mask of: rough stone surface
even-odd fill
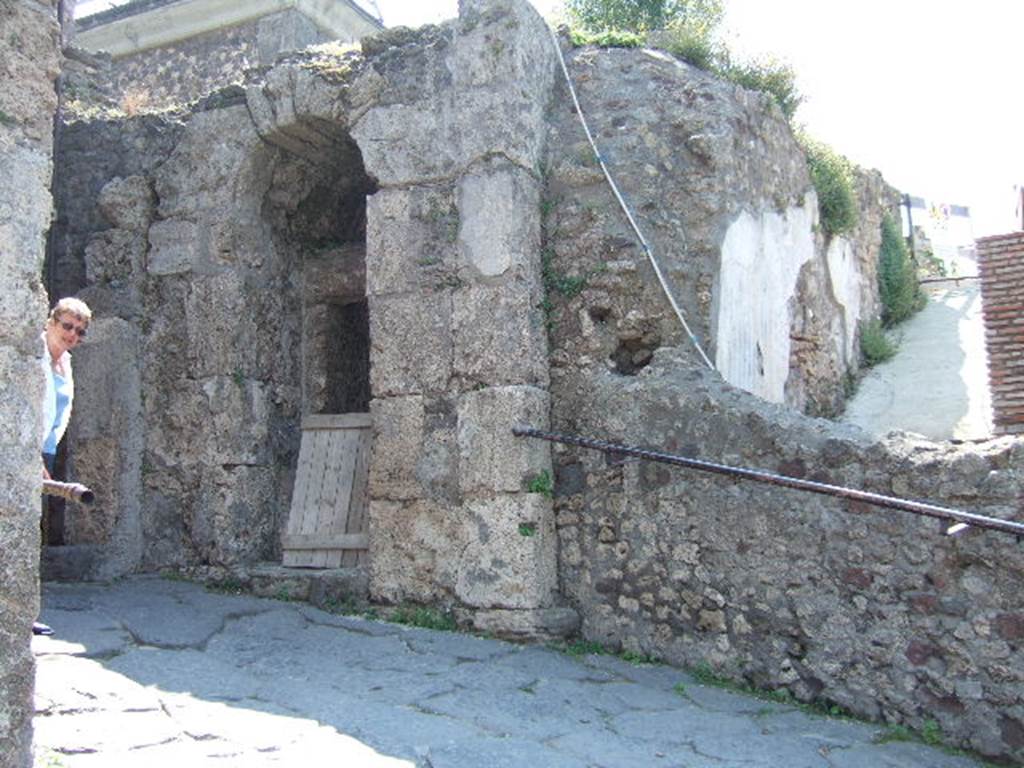
[[[464,394],[460,403],[458,441],[460,460],[459,482],[464,493],[484,495],[496,492],[512,493],[528,489],[531,481],[541,473],[550,470],[550,454],[544,444],[520,439],[512,435],[512,427],[520,425],[546,429],[549,400],[546,391],[531,387],[517,386],[513,387],[491,387]]]
[[[135,501],[142,547],[116,569],[235,569],[278,558],[294,476],[303,416],[340,409],[370,410],[374,425],[369,485],[368,595],[378,602],[440,605],[486,631],[523,637],[570,630],[577,611],[585,638],[680,663],[706,663],[723,674],[917,728],[935,720],[950,740],[992,755],[1018,756],[1021,728],[1019,558],[1010,545],[977,533],[933,543],[934,524],[776,490],[769,491],[576,452],[511,435],[516,423],[579,432],[1002,515],[1020,515],[1019,445],[872,444],[867,437],[753,398],[705,372],[603,179],[560,85],[548,29],[524,0],[465,0],[459,20],[419,30],[393,30],[365,41],[361,54],[296,53],[179,111],[117,119],[81,113],[61,126],[58,213],[49,255],[58,284],[77,290],[119,329],[120,355],[96,358],[140,370],[141,411],[114,444],[96,430],[72,439],[71,449],[104,483],[107,462],[138,445],[141,484]],[[734,87],[653,50],[571,50],[570,69],[599,144],[698,336],[716,360],[739,258],[723,247],[733,226],[749,219],[759,237],[788,215],[807,250],[784,269],[763,328],[730,337],[745,363],[771,359],[769,396],[813,415],[837,409],[854,354],[857,320],[876,312],[874,260],[881,214],[892,206],[891,191],[875,173],[861,176],[862,226],[845,243],[818,235],[807,166],[780,112],[767,97]],[[62,572],[91,568],[120,528],[101,517],[72,542]],[[288,593],[311,599],[310,582],[295,578]],[[556,506],[539,491],[553,468]]]
[[[985,754],[1021,757],[1012,735],[1021,706],[1022,652],[1012,617],[1022,615],[1020,582],[1024,561],[1012,536],[978,530],[947,538],[940,520],[652,463],[618,462],[599,453],[567,449],[556,452],[556,509],[563,590],[582,615],[585,638],[684,665],[707,664],[718,673],[764,689],[785,689],[801,701],[826,700],[862,716],[922,729],[933,720],[950,742]],[[801,416],[728,387],[715,373],[693,368],[677,353],[663,349],[636,378],[607,373],[594,377],[589,396],[574,403],[555,402],[554,426],[658,450],[1008,518],[1019,517],[1024,443],[1007,439],[963,446],[899,438],[876,444],[859,430]]]
[[[36,359],[41,353],[39,337],[46,315],[46,298],[42,280],[44,245],[53,205],[50,193],[53,126],[56,98],[53,83],[58,71],[60,33],[57,3],[16,0],[0,4],[0,176],[4,181],[0,188],[0,337],[0,423],[4,424],[0,448],[0,552],[0,690],[0,764],[5,768],[28,768],[32,763],[32,723],[35,664],[30,646],[31,626],[39,611],[40,486],[41,476],[39,454],[43,379]]]
[[[759,395],[816,415],[833,415],[841,410],[844,378],[857,370],[858,321],[877,312],[876,267],[882,213],[896,211],[899,196],[875,173],[861,173],[856,182],[862,221],[852,234],[827,242],[817,230],[816,200],[803,156],[782,114],[766,95],[737,88],[656,50],[578,48],[567,53],[570,71],[596,143],[700,345],[729,381]],[[609,188],[574,113],[566,87],[559,85],[551,120],[545,201],[545,250],[550,322],[560,338],[552,353],[553,376],[563,363],[632,374],[646,365],[657,346],[683,344],[700,360],[671,308],[636,237]]]
[[[308,17],[293,8],[231,27],[206,33],[177,43],[118,58],[109,67],[109,82],[105,87],[108,97],[126,112],[161,108],[188,103],[227,83],[243,81],[247,71],[255,67],[272,65],[277,57],[285,52],[332,41],[337,37],[322,30]]]
[[[362,768],[478,768],[482,766],[563,768],[710,765],[764,767],[828,765],[834,768],[980,768],[979,761],[919,743],[888,741],[883,726],[808,714],[787,703],[769,702],[702,683],[691,673],[664,665],[631,663],[611,655],[561,653],[554,648],[430,630],[319,610],[301,603],[203,591],[201,585],[133,577],[110,585],[46,585],[43,618],[64,629],[58,636],[34,641],[39,660],[37,764],[131,766],[145,753],[149,765],[303,765],[325,760]],[[559,609],[514,612],[521,622],[557,624]]]

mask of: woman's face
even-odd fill
[[[64,313],[49,321],[47,327],[47,340],[51,350],[56,349],[61,354],[76,347],[86,334],[88,324],[80,318],[70,313]]]

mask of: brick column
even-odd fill
[[[1024,231],[1011,234],[983,238],[977,241],[982,297],[993,411],[994,430],[996,434],[1024,434]]]

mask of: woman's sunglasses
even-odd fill
[[[67,321],[61,320],[59,323],[64,330],[69,332],[74,330],[79,338],[84,338],[87,333],[87,329],[84,327],[79,327]]]

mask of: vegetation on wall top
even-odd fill
[[[815,140],[803,133],[798,133],[797,138],[806,155],[809,172],[818,197],[821,227],[830,236],[843,234],[853,229],[858,222],[859,212],[854,186],[854,169],[852,164],[844,157],[825,144]]]

